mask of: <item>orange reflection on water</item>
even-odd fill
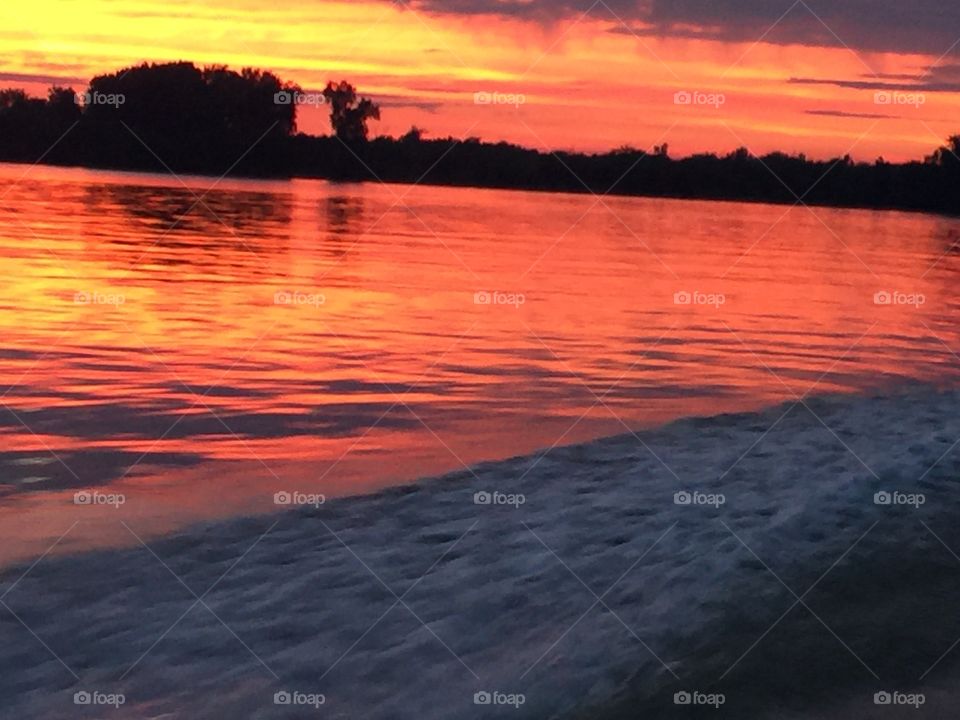
[[[957,221],[933,216],[738,204],[579,196],[440,188],[292,182],[228,181],[35,167],[21,182],[22,168],[0,165],[3,277],[0,293],[0,374],[4,391],[0,544],[7,559],[35,554],[80,520],[59,549],[135,541],[120,519],[147,536],[200,520],[276,509],[272,498],[279,489],[347,495],[497,459],[661,423],[679,417],[752,409],[814,392],[851,392],[913,381],[954,383],[959,345],[955,296]],[[125,495],[120,509],[74,505],[74,490],[93,487]],[[877,292],[888,292],[896,304],[876,304]]]

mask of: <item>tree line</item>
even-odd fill
[[[322,92],[310,94],[271,73],[249,68],[237,72],[222,66],[199,68],[188,62],[139,65],[93,78],[81,96],[69,88],[52,87],[47,98],[31,98],[21,90],[0,90],[0,160],[132,170],[265,177],[309,177],[358,181],[362,180],[654,196],[905,209],[960,213],[960,136],[954,136],[924,159],[905,163],[855,163],[849,156],[819,161],[776,151],[757,158],[743,147],[727,155],[701,154],[679,159],[670,158],[666,144],[648,152],[627,147],[599,154],[541,152],[502,142],[493,144],[476,138],[425,139],[417,127],[401,137],[369,137],[369,122],[380,118],[380,107],[346,82],[329,83]],[[332,134],[314,137],[297,131],[296,112],[304,97],[329,107]]]

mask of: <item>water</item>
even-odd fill
[[[123,543],[209,518],[273,510],[276,491],[353,494],[490,460],[660,424],[673,418],[759,408],[809,392],[861,392],[914,381],[956,385],[960,342],[956,293],[960,221],[902,213],[777,206],[405,186],[339,185],[315,181],[244,181],[0,165],[0,237],[4,284],[0,288],[0,433],[0,560],[36,556],[67,531],[55,551]],[[78,487],[124,495],[123,509],[74,505]],[[897,304],[877,304],[877,292],[891,293]]]
[[[630,434],[557,449],[539,462],[532,456],[490,463],[395,490],[328,502],[324,506],[213,523],[128,548],[46,558],[0,572],[0,701],[10,717],[74,720],[79,717],[217,719],[236,716],[258,720],[314,717],[316,711],[275,704],[278,691],[325,696],[321,717],[381,720],[474,720],[488,717],[521,720],[654,720],[713,716],[714,708],[677,708],[677,692],[719,693],[724,699],[719,717],[756,720],[918,717],[911,704],[876,708],[876,692],[923,693],[923,718],[956,718],[958,558],[960,393],[916,387],[884,397],[831,396],[750,413],[689,420]],[[125,697],[119,709],[79,708],[72,699],[78,691]],[[477,708],[476,692],[523,695],[522,705]],[[473,501],[478,487],[525,499],[515,505]],[[876,493],[892,489],[916,502],[876,503]],[[677,485],[717,500],[676,502]]]

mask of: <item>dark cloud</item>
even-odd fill
[[[5,83],[36,83],[52,85],[75,84],[86,85],[86,81],[76,77],[62,76],[47,74],[31,74],[8,72],[0,72],[0,82]]]
[[[414,9],[443,14],[508,16],[546,22],[575,18],[589,9],[590,16],[617,24],[611,31],[647,35],[706,38],[725,41],[754,42],[762,38],[765,42],[837,47],[849,46],[860,51],[923,52],[939,56],[949,51],[960,37],[960,4],[943,0],[782,0],[605,0],[594,5],[591,0],[407,0],[405,4]]]
[[[875,119],[898,119],[900,116],[881,114],[861,113],[857,113],[834,110],[821,110],[809,109],[804,111],[806,114],[820,116],[824,116],[846,118]]]
[[[441,109],[443,104],[438,101],[419,100],[398,95],[378,95],[374,98],[381,107],[414,108],[430,113],[436,113]]]
[[[935,81],[928,79],[921,79],[905,82],[883,82],[872,80],[855,80],[811,78],[791,78],[787,81],[792,84],[817,85],[829,85],[849,89],[875,91],[891,91],[915,93],[952,92],[960,92],[960,81]]]
[[[913,93],[960,92],[960,64],[944,64],[925,67],[915,74],[879,74],[875,76],[863,74],[854,79],[791,77],[788,82],[794,84],[817,85],[827,85],[856,90],[881,91],[893,91]]]

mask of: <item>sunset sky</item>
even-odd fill
[[[91,76],[143,61],[179,61],[265,68],[310,90],[332,80],[347,79],[383,106],[383,120],[372,127],[375,134],[399,135],[417,124],[431,137],[447,136],[505,140],[540,149],[602,150],[626,144],[644,149],[666,141],[674,157],[702,151],[726,152],[744,144],[757,154],[777,149],[822,157],[850,154],[860,160],[921,158],[960,128],[960,7],[939,0],[827,2],[823,0],[597,0],[448,0],[327,2],[323,0],[8,0],[0,6],[0,85],[43,95],[52,82],[82,89]],[[299,129],[315,134],[329,131],[325,110],[301,107]],[[475,104],[475,93],[520,97],[522,104]],[[676,93],[689,93],[703,103],[676,104]]]

